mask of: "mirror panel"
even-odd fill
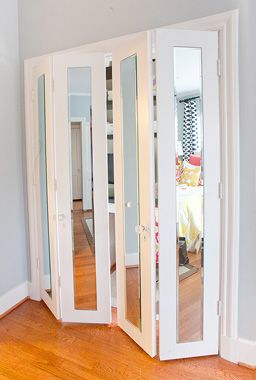
[[[202,56],[201,48],[174,47],[174,65],[175,111],[176,143],[176,199],[177,221],[176,228],[177,234],[176,238],[177,276],[177,343],[203,340],[203,305],[204,283],[203,258],[204,252],[204,161],[202,87],[202,70],[201,66]]]
[[[51,272],[50,251],[49,221],[48,208],[48,189],[47,158],[46,139],[47,141],[46,122],[45,90],[45,75],[43,75],[38,78],[38,127],[39,149],[39,175],[40,197],[41,230],[42,244],[42,256],[43,264],[42,262],[43,274],[43,287],[50,297],[52,297],[52,276]]]
[[[68,69],[68,93],[69,115],[70,153],[71,212],[72,216],[73,248],[73,267],[74,289],[74,305],[76,310],[97,310],[96,264],[95,245],[94,220],[93,181],[93,156],[92,129],[91,84],[91,67],[75,67]]]
[[[140,224],[139,194],[138,159],[139,161],[138,149],[138,136],[137,113],[137,56],[133,55],[121,61],[120,73],[121,89],[121,111],[123,138],[123,169],[124,219],[124,223],[125,229],[124,233],[125,249],[125,260],[126,312],[126,319],[141,330],[141,289],[140,280],[141,276],[140,255],[140,239],[139,235],[136,231],[136,227]]]
[[[112,61],[109,61],[108,65],[106,68],[106,98],[107,120],[107,147],[108,169],[108,193],[109,203],[115,203],[114,184],[114,154],[113,148],[114,150],[113,135],[113,102],[112,79]]]

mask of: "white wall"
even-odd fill
[[[20,63],[18,37],[18,11],[17,0],[0,0],[0,115],[0,222],[0,296],[4,294],[8,291],[27,281],[27,263],[26,226],[24,204],[24,194],[23,187],[24,183],[22,159],[22,150],[23,142],[21,126],[20,107]]]
[[[240,84],[241,144],[241,236],[239,276],[239,337],[251,340],[256,340],[256,279],[256,265],[255,242],[256,220],[256,169],[254,151],[255,151],[256,131],[255,125],[256,115],[255,97],[256,89],[256,49],[254,41],[256,33],[256,24],[254,19],[256,12],[255,0],[139,0],[122,1],[118,0],[95,1],[77,0],[20,0],[20,26],[23,58],[26,58],[67,48],[98,40],[106,39],[111,37],[196,18],[236,8],[240,9]]]

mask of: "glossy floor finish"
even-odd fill
[[[201,263],[201,253],[199,252],[198,254],[192,253],[188,253],[189,263],[197,268],[198,268],[198,272],[187,278],[179,282],[179,305],[178,319],[179,331],[177,332],[179,337],[179,342],[183,342],[198,341],[202,340],[202,324],[203,316],[202,293]]]
[[[140,300],[140,290],[139,271],[139,267],[127,267],[126,270],[126,319],[138,328],[140,328],[141,322],[141,312],[140,307],[141,309]]]
[[[82,211],[82,201],[73,201],[73,208],[74,247],[73,261],[74,269],[74,283],[75,309],[84,310],[97,310],[96,278],[96,264],[95,255],[91,249],[82,222],[82,218],[90,214]]]
[[[114,324],[108,326],[73,324],[63,324],[57,321],[42,302],[27,301],[0,321],[0,379],[24,379],[29,380],[34,379],[38,380],[59,379],[71,380],[75,379],[138,380],[176,380],[180,379],[187,380],[191,379],[200,380],[212,379],[217,380],[223,379],[230,380],[256,380],[256,372],[228,362],[217,357],[199,358],[165,362],[161,362],[156,358],[152,359],[146,354],[123,332]]]

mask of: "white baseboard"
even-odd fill
[[[125,256],[125,262],[126,266],[138,266],[139,264],[139,257],[138,253],[127,253]]]
[[[27,281],[10,290],[6,293],[0,296],[0,316],[5,313],[16,305],[21,301],[27,297],[29,296],[29,282]]]
[[[226,336],[221,338],[221,345],[220,356],[225,359],[235,363],[242,363],[251,366],[256,366],[256,341],[251,341],[239,338],[235,339]]]

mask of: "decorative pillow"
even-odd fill
[[[180,172],[179,165],[176,165],[176,184],[178,184],[180,180]]]
[[[179,184],[181,174],[183,170],[183,164],[182,160],[178,159],[178,163],[176,160],[176,184]]]
[[[192,153],[190,156],[189,163],[195,166],[201,166],[201,157],[196,155],[192,155]]]
[[[186,162],[184,162],[184,164],[183,171],[182,171],[180,179],[179,184],[181,184],[189,186],[194,186],[194,187],[198,186],[201,172],[201,167],[192,165]]]

